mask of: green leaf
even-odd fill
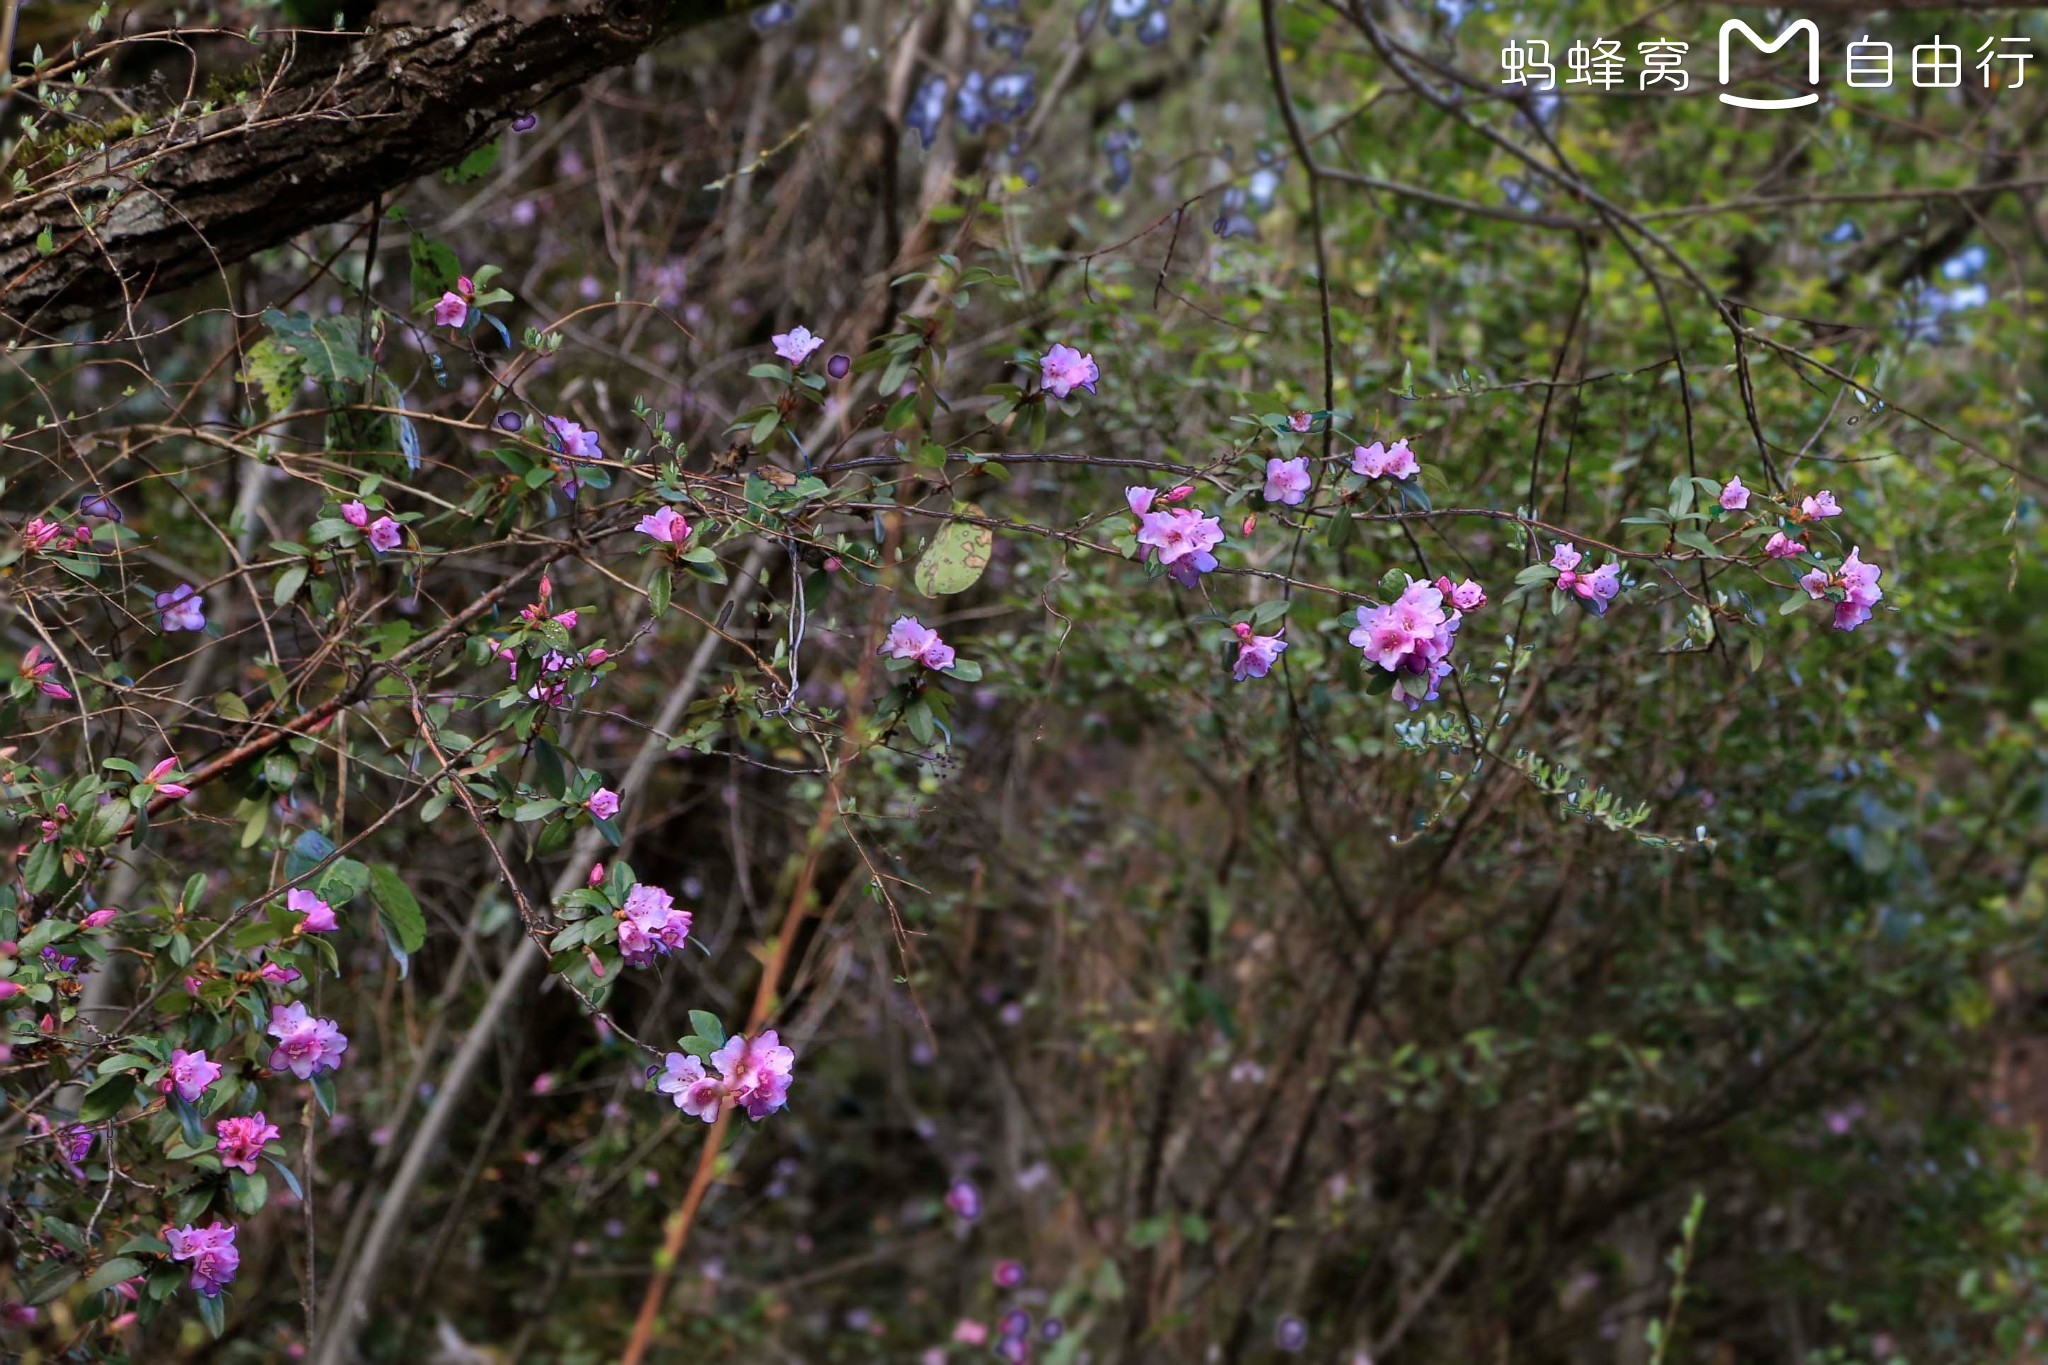
[[[304,362],[273,337],[266,337],[258,341],[245,352],[243,369],[237,380],[260,391],[270,415],[279,416],[289,411],[296,391],[305,374]]]
[[[444,179],[451,184],[461,184],[472,183],[488,175],[495,167],[500,156],[500,140],[492,140],[471,151],[455,166],[444,171]]]
[[[130,1102],[137,1088],[136,1076],[128,1072],[120,1072],[105,1077],[88,1089],[82,1099],[79,1112],[79,1122],[89,1124],[111,1118]]]
[[[278,577],[273,593],[274,605],[281,608],[288,604],[298,593],[308,577],[308,568],[301,564],[287,569]]]
[[[726,1041],[721,1019],[707,1011],[691,1010],[688,1015],[691,1026],[695,1034],[711,1042],[714,1050]]]
[[[459,261],[454,251],[445,244],[415,232],[410,239],[411,284],[414,311],[429,307],[453,287],[461,272]]]
[[[26,1304],[37,1305],[49,1302],[60,1296],[79,1280],[81,1273],[76,1267],[62,1262],[53,1262],[45,1265],[26,1281],[22,1290],[22,1299]]]
[[[973,586],[984,573],[992,559],[994,533],[991,527],[964,521],[951,521],[940,530],[920,557],[913,572],[913,584],[920,593],[932,597],[959,593]],[[958,504],[955,510],[970,516],[983,517],[982,509],[971,503]]]
[[[198,1306],[201,1318],[213,1338],[217,1339],[223,1334],[225,1323],[225,1294],[209,1296],[201,1294],[198,1299]]]
[[[407,955],[416,954],[427,938],[427,925],[416,898],[392,867],[376,864],[370,871],[369,887],[373,901],[391,928],[396,931],[399,945]]]
[[[84,1288],[86,1293],[96,1293],[110,1288],[116,1284],[143,1274],[146,1268],[143,1262],[135,1258],[126,1256],[117,1256],[100,1265],[85,1281]]]

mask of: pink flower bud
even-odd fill
[[[0,1000],[10,999],[22,993],[24,987],[10,979],[0,979]]]
[[[1241,534],[1248,537],[1254,533],[1257,525],[1257,518],[1254,514],[1246,516],[1241,527]]]
[[[1193,484],[1184,484],[1172,489],[1163,496],[1163,501],[1171,503],[1185,500],[1195,491]]]
[[[190,788],[184,785],[176,783],[161,783],[158,788],[159,794],[174,799],[180,799],[190,794]]]
[[[599,665],[609,657],[609,652],[600,646],[587,651],[586,657],[586,663],[591,666]]]
[[[604,866],[600,863],[592,865],[587,881],[588,885],[594,887],[600,884],[604,879],[606,874]]]
[[[824,562],[823,567],[826,572],[838,572],[842,566],[842,559],[837,556],[828,556]]]
[[[117,908],[103,908],[84,917],[80,922],[80,927],[88,930],[100,928],[111,922],[118,916],[119,912]]]
[[[154,783],[158,782],[169,773],[177,768],[178,764],[175,754],[158,762],[150,771],[145,778],[146,782]]]

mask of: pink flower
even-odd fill
[[[368,524],[369,519],[367,506],[359,500],[352,500],[341,505],[340,510],[342,517],[347,524],[359,530],[364,529]]]
[[[663,1073],[655,1085],[659,1091],[672,1095],[676,1106],[688,1115],[708,1123],[715,1120],[725,1093],[724,1082],[708,1074],[700,1058],[676,1052],[666,1054]]]
[[[265,1145],[280,1138],[280,1129],[268,1122],[262,1110],[245,1117],[230,1117],[219,1121],[216,1128],[216,1154],[224,1168],[241,1170],[246,1174],[256,1174],[257,1159]]]
[[[1299,506],[1304,500],[1312,482],[1306,456],[1287,460],[1269,458],[1266,466],[1265,501]]]
[[[1298,410],[1289,414],[1288,425],[1293,432],[1304,434],[1309,432],[1313,425],[1313,417],[1308,411]]]
[[[310,891],[295,888],[287,892],[287,909],[302,916],[295,928],[301,933],[327,933],[339,929],[334,910],[328,902]]]
[[[1248,678],[1264,678],[1280,654],[1289,647],[1280,636],[1261,636],[1254,634],[1252,626],[1246,622],[1238,622],[1231,627],[1239,642],[1238,653],[1232,672],[1234,680],[1242,681]]]
[[[772,341],[777,354],[793,366],[801,365],[809,356],[824,344],[822,339],[815,336],[804,326],[796,326],[787,333],[773,335]]]
[[[256,972],[259,978],[273,984],[284,985],[301,979],[301,973],[295,969],[275,962],[267,962]]]
[[[1419,466],[1405,439],[1399,439],[1391,448],[1377,441],[1370,446],[1354,447],[1353,471],[1367,478],[1386,477],[1398,480],[1407,480],[1419,472]]]
[[[233,1226],[216,1222],[206,1229],[199,1229],[189,1224],[180,1229],[164,1228],[161,1235],[171,1248],[171,1255],[174,1260],[191,1262],[192,1284],[195,1290],[205,1297],[217,1297],[223,1286],[236,1278],[240,1257],[235,1245],[236,1230]]]
[[[32,553],[41,551],[63,534],[61,524],[37,516],[24,523],[20,533],[22,541],[27,551]]]
[[[55,700],[69,700],[73,694],[65,686],[52,680],[49,675],[55,671],[57,664],[54,659],[42,659],[40,644],[32,646],[24,656],[18,671],[21,677],[34,683],[41,692]]]
[[[1559,571],[1555,584],[1557,591],[1569,593],[1579,598],[1594,615],[1604,615],[1608,604],[1620,591],[1618,564],[1609,563],[1590,573],[1579,573],[1576,568],[1584,558],[1569,541],[1555,547],[1550,564]]]
[[[154,602],[156,609],[161,613],[160,628],[166,634],[183,630],[202,631],[206,624],[203,599],[191,585],[182,583],[175,588],[155,595]]]
[[[672,545],[680,544],[690,533],[689,523],[670,506],[664,506],[644,517],[637,523],[636,530],[654,540]]]
[[[1097,365],[1092,356],[1060,343],[1054,343],[1041,359],[1041,381],[1044,389],[1056,399],[1065,400],[1075,388],[1081,388],[1094,395],[1100,375]]]
[[[627,965],[648,966],[657,958],[683,946],[693,922],[692,912],[674,908],[673,898],[660,888],[639,883],[629,891],[619,922],[617,941]]]
[[[1225,539],[1217,517],[1203,515],[1193,508],[1178,507],[1166,512],[1149,512],[1142,517],[1136,542],[1155,551],[1174,578],[1184,586],[1193,587],[1201,575],[1213,571],[1218,565],[1212,550]]]
[[[181,784],[165,780],[169,775],[177,770],[178,764],[177,756],[173,755],[157,762],[144,779],[145,784],[153,786],[159,794],[177,799],[189,794],[190,788]]]
[[[379,518],[368,527],[367,538],[371,546],[378,552],[389,552],[398,548],[402,542],[402,528],[395,519],[387,515]]]
[[[757,1121],[786,1106],[788,1089],[793,1077],[794,1052],[779,1043],[778,1032],[769,1028],[752,1040],[737,1036],[730,1039],[711,1057],[712,1064],[726,1081],[728,1091],[736,1105],[745,1108],[750,1118]]]
[[[983,1323],[975,1319],[963,1318],[957,1322],[952,1335],[952,1340],[956,1343],[976,1347],[986,1344],[989,1334],[989,1328]]]
[[[1791,558],[1805,553],[1807,547],[1802,543],[1787,536],[1780,531],[1773,533],[1765,547],[1768,556],[1775,559]]]
[[[1004,1259],[998,1261],[992,1269],[992,1281],[998,1288],[1011,1289],[1021,1285],[1025,1278],[1025,1269],[1021,1263],[1013,1259]]]
[[[1384,606],[1357,608],[1358,626],[1348,634],[1350,643],[1362,650],[1368,661],[1396,675],[1394,694],[1412,710],[1438,696],[1437,683],[1452,672],[1447,660],[1462,618],[1460,612],[1443,610],[1444,594],[1433,584],[1410,578],[1400,598]]]
[[[1483,588],[1473,580],[1467,579],[1453,586],[1448,576],[1442,576],[1436,582],[1436,586],[1460,612],[1470,612],[1486,605],[1487,599]]]
[[[542,426],[565,456],[572,459],[597,459],[603,456],[597,433],[583,428],[577,423],[560,416],[547,416],[542,419]]]
[[[979,1218],[982,1207],[980,1191],[973,1181],[964,1178],[957,1178],[950,1184],[944,1199],[945,1205],[961,1219],[970,1222]]]
[[[1150,511],[1156,498],[1156,492],[1148,487],[1136,486],[1128,486],[1125,491],[1126,501],[1132,513],[1141,517]]]
[[[25,989],[19,982],[11,979],[0,979],[0,1001],[9,1000],[24,993]]]
[[[1884,597],[1883,591],[1877,584],[1881,568],[1861,562],[1859,547],[1853,549],[1835,574],[1816,567],[1801,577],[1800,584],[1814,600],[1831,600],[1834,604],[1834,629],[1849,631],[1870,619],[1872,607]]]
[[[1816,495],[1803,498],[1799,509],[1805,517],[1813,519],[1822,519],[1840,515],[1842,510],[1829,490],[1823,490]]]
[[[120,913],[118,908],[109,907],[92,912],[80,920],[80,928],[88,930],[96,930],[114,921]]]
[[[1749,503],[1750,491],[1744,487],[1739,476],[1731,478],[1721,489],[1717,503],[1723,510],[1736,511],[1745,509]]]
[[[196,1103],[210,1085],[220,1078],[223,1069],[220,1065],[209,1060],[204,1050],[188,1052],[182,1049],[174,1049],[168,1074],[160,1085],[167,1094],[174,1090],[180,1098],[189,1103]]]
[[[914,617],[906,615],[897,619],[892,625],[880,652],[893,658],[913,660],[936,672],[951,669],[957,660],[955,650],[943,641],[937,632],[926,627]]]
[[[452,291],[447,291],[433,306],[434,325],[461,329],[467,320],[470,306],[462,296]]]
[[[586,804],[594,818],[609,820],[616,815],[620,807],[620,799],[616,793],[606,788],[600,787],[591,795]]]
[[[296,1002],[288,1006],[272,1005],[267,1033],[280,1041],[267,1062],[272,1070],[288,1070],[300,1080],[310,1079],[314,1074],[338,1068],[349,1041],[334,1021],[310,1016],[305,1006]]]

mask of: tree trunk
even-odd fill
[[[120,312],[126,333],[137,329],[133,308],[145,297],[223,275],[225,267],[307,229],[339,220],[419,175],[454,165],[519,113],[636,55],[677,30],[727,14],[727,0],[386,0],[377,9],[377,28],[345,47],[310,54],[308,42],[280,42],[245,101],[193,119],[178,112],[38,176],[0,210],[0,314],[14,343],[46,337],[60,325]]]

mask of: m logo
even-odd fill
[[[1776,52],[1790,43],[1803,30],[1808,46],[1807,56],[1808,84],[1817,86],[1820,81],[1819,35],[1817,27],[1811,19],[1800,19],[1783,30],[1774,41],[1767,42],[1743,20],[1731,19],[1722,24],[1719,35],[1719,83],[1724,86],[1730,81],[1730,30],[1738,30],[1760,51],[1767,54]],[[1724,93],[1719,94],[1720,102],[1737,107],[1765,110],[1779,110],[1807,106],[1819,102],[1817,90],[1796,96],[1773,99],[1759,99]]]

